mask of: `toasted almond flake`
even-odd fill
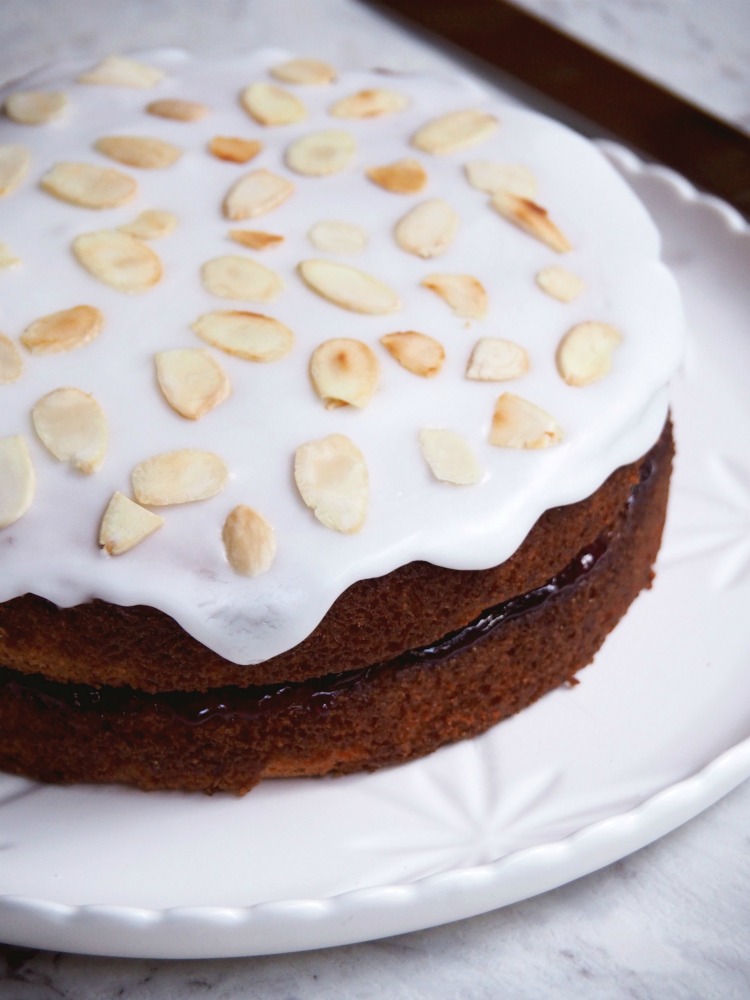
[[[259,250],[263,250],[277,246],[284,242],[284,237],[280,235],[262,231],[233,229],[229,231],[230,238],[235,242],[250,249]]]
[[[418,130],[412,139],[412,143],[416,148],[434,155],[446,155],[473,146],[487,139],[496,129],[498,125],[497,119],[486,112],[474,109],[467,109],[449,113],[431,121]]]
[[[311,58],[297,58],[285,62],[270,69],[271,76],[282,82],[300,85],[325,85],[336,79],[336,70],[327,62]]]
[[[0,438],[0,528],[5,528],[17,521],[30,508],[35,492],[35,479],[34,470],[25,440],[21,435]]]
[[[59,162],[42,177],[40,183],[43,189],[60,200],[81,207],[100,209],[117,207],[130,201],[136,195],[137,183],[133,178],[113,168],[105,168],[90,164],[70,162]]]
[[[556,360],[559,373],[567,384],[573,386],[586,386],[602,378],[611,371],[614,350],[622,340],[622,336],[616,328],[606,323],[590,321],[578,324],[571,328],[562,339],[558,348]]]
[[[201,269],[201,277],[204,288],[211,293],[222,298],[263,302],[272,301],[278,297],[282,289],[281,279],[274,272],[250,258],[236,255],[225,255],[206,262]]]
[[[192,502],[209,498],[223,490],[228,480],[228,470],[223,460],[212,452],[193,449],[183,449],[154,456],[138,464],[133,471],[131,477],[134,496],[139,503],[149,506],[163,506]]]
[[[489,439],[490,444],[501,447],[521,449],[541,449],[558,443],[563,436],[558,422],[547,412],[524,398],[506,392],[499,397],[495,405]]]
[[[32,409],[32,421],[38,437],[54,457],[73,466],[85,474],[92,474],[102,465],[107,449],[107,423],[103,410],[95,398],[79,389],[66,387],[54,390],[38,400]]]
[[[445,351],[441,343],[432,337],[416,331],[403,331],[385,335],[380,338],[381,342],[395,360],[409,371],[423,377],[432,377],[438,374],[441,369],[445,359]]]
[[[63,114],[68,103],[66,95],[59,91],[19,91],[12,94],[6,99],[4,109],[9,118],[20,124],[35,125],[45,124],[60,118]]]
[[[150,209],[142,212],[131,222],[118,227],[119,231],[141,240],[148,240],[160,238],[170,234],[176,228],[178,221],[177,217],[173,213],[163,210]]]
[[[312,354],[310,365],[310,375],[315,389],[328,409],[349,405],[361,408],[367,405],[378,387],[380,374],[378,360],[371,348],[363,342],[348,338],[334,338],[319,345]]]
[[[260,153],[263,147],[259,141],[246,139],[240,137],[222,136],[215,136],[208,143],[209,152],[219,159],[236,163],[247,163]]]
[[[422,454],[436,479],[456,485],[473,485],[480,482],[483,474],[474,453],[466,441],[457,432],[447,429],[421,429],[419,441]]]
[[[112,230],[103,230],[80,235],[74,239],[72,246],[75,255],[81,265],[100,281],[120,291],[134,293],[145,291],[159,282],[162,275],[161,261],[154,251],[139,240],[125,233]]]
[[[128,87],[138,89],[146,89],[155,86],[165,75],[165,71],[122,56],[114,54],[105,57],[92,69],[80,75],[76,80],[80,83]]]
[[[481,318],[485,316],[488,308],[488,300],[486,291],[482,284],[477,279],[470,275],[458,274],[430,274],[420,283],[425,287],[437,293],[452,309],[455,315],[465,318]]]
[[[296,450],[294,468],[295,481],[303,501],[313,512],[316,518],[325,526],[343,533],[356,533],[363,527],[367,511],[369,483],[367,466],[364,457],[358,447],[346,435],[335,434],[303,444]]]
[[[24,146],[17,144],[0,145],[0,198],[10,194],[21,182],[27,173],[31,160],[30,153]]]
[[[571,250],[571,245],[563,234],[551,220],[546,210],[531,200],[517,196],[505,191],[496,193],[492,200],[492,205],[504,218],[513,223],[528,234],[536,238],[558,253],[563,253]]]
[[[369,168],[366,172],[368,178],[387,191],[400,194],[414,194],[423,190],[427,183],[428,177],[424,168],[418,160],[405,158],[382,166]]]
[[[409,100],[404,94],[388,89],[374,88],[362,90],[338,101],[330,108],[331,116],[339,118],[358,119],[363,118],[378,117],[399,112],[408,106]]]
[[[268,571],[273,563],[276,553],[276,542],[273,527],[260,513],[245,505],[239,505],[230,512],[225,521],[222,532],[222,538],[227,558],[232,568],[239,574],[254,577]]]
[[[401,307],[401,302],[397,294],[385,284],[365,273],[346,265],[326,260],[312,259],[301,262],[298,267],[300,275],[310,288],[328,301],[352,312],[374,315],[380,315],[398,311]]]
[[[119,492],[115,492],[106,508],[100,525],[99,544],[109,555],[120,555],[130,550],[163,525],[165,520],[160,516],[144,508]]]
[[[262,362],[269,362],[281,359],[290,352],[294,344],[294,336],[291,330],[274,318],[251,312],[241,311],[215,311],[202,316],[191,326],[195,333],[209,344],[231,355],[247,360]]]
[[[519,345],[503,338],[481,338],[474,347],[466,371],[466,378],[483,381],[503,381],[518,378],[529,369],[528,353]]]
[[[9,384],[18,380],[22,374],[23,368],[23,360],[20,352],[15,342],[5,335],[0,332],[0,384]]]
[[[302,137],[291,144],[285,153],[285,162],[289,168],[303,175],[320,177],[340,172],[350,164],[356,152],[356,144],[353,137],[347,132],[339,130],[325,130]]]
[[[158,117],[176,121],[189,122],[201,120],[210,113],[210,108],[202,103],[190,100],[171,98],[165,98],[150,102],[146,107],[147,112]]]
[[[538,186],[535,176],[529,168],[521,164],[496,163],[491,161],[482,160],[469,162],[465,166],[465,170],[469,183],[475,188],[489,194],[493,195],[500,191],[506,191],[522,198],[535,199]]]
[[[363,228],[352,223],[333,220],[325,220],[315,224],[308,232],[308,237],[313,246],[317,249],[326,252],[344,254],[358,253],[364,249],[367,243],[367,233]]]
[[[35,321],[25,329],[20,338],[25,347],[34,355],[42,355],[62,352],[77,349],[87,344],[100,333],[104,320],[102,313],[94,307],[87,305],[81,305],[46,315]]]
[[[308,115],[305,106],[298,97],[285,89],[265,82],[257,82],[246,87],[241,93],[240,100],[242,106],[248,114],[261,124],[266,125],[281,125],[292,124],[304,119]]]
[[[567,303],[573,301],[581,295],[585,289],[585,284],[580,277],[564,268],[556,266],[550,266],[539,271],[536,276],[536,284],[551,297]]]
[[[0,242],[0,269],[9,269],[18,265],[21,263],[21,259],[12,252],[10,248],[6,243]]]
[[[182,156],[182,150],[171,143],[152,137],[130,136],[103,136],[94,143],[95,150],[125,165],[145,169],[163,169],[173,165]]]
[[[423,258],[435,257],[446,251],[455,237],[459,224],[459,217],[452,207],[442,199],[431,199],[411,209],[397,224],[395,231],[396,242],[404,250]]]
[[[198,348],[162,350],[155,357],[158,384],[166,400],[175,411],[188,419],[197,420],[216,407],[229,396],[231,389],[228,377],[217,361],[207,350]]]
[[[294,191],[294,185],[288,180],[265,169],[261,169],[248,174],[235,183],[229,191],[223,203],[223,212],[225,217],[234,221],[254,217],[267,213],[288,199]]]

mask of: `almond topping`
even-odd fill
[[[240,311],[215,311],[202,316],[191,326],[195,333],[207,343],[231,355],[247,360],[262,362],[269,362],[281,359],[290,352],[294,344],[294,335],[290,329],[275,319],[256,313]]]
[[[289,146],[285,155],[285,162],[289,168],[302,175],[319,177],[341,172],[351,163],[356,151],[356,145],[352,136],[347,132],[338,130],[325,130],[308,135],[296,141]]]
[[[119,492],[114,493],[104,513],[100,527],[99,544],[109,555],[119,555],[131,549],[163,525],[164,518],[144,508]]]
[[[13,191],[21,182],[27,173],[31,160],[30,154],[26,148],[17,144],[11,145],[0,145],[0,197],[4,197]]]
[[[299,447],[295,453],[294,472],[295,480],[302,499],[322,524],[329,528],[345,533],[356,533],[362,528],[366,515],[368,501],[369,479],[365,459],[358,447],[346,435],[334,434],[324,438],[309,442]]]
[[[445,155],[477,144],[488,138],[496,129],[499,121],[493,116],[480,110],[468,109],[448,113],[424,125],[412,138],[412,144],[417,148],[433,155]]]
[[[283,236],[262,231],[233,229],[229,231],[229,237],[235,242],[250,249],[261,250],[272,248],[281,244],[284,240]]]
[[[469,183],[475,188],[489,194],[493,195],[501,191],[510,192],[518,197],[532,199],[536,197],[538,184],[535,177],[529,168],[520,164],[513,164],[497,163],[490,161],[473,161],[465,165],[465,170]]]
[[[105,136],[95,141],[94,148],[100,153],[125,165],[146,169],[163,169],[172,165],[182,156],[182,149],[172,144],[158,138],[133,136]]]
[[[427,183],[428,176],[420,162],[414,159],[405,158],[383,166],[370,168],[365,172],[368,178],[387,191],[400,194],[414,194],[423,190]]]
[[[501,447],[524,449],[540,449],[556,444],[561,440],[562,434],[559,424],[550,414],[525,399],[510,393],[504,393],[496,401],[489,438],[490,444]]]
[[[430,274],[420,283],[425,287],[437,293],[452,309],[455,315],[465,318],[481,318],[486,315],[488,304],[487,294],[482,284],[475,278],[469,275],[457,274]]]
[[[316,391],[328,409],[349,405],[361,408],[367,404],[377,389],[380,374],[378,360],[369,346],[358,340],[346,338],[335,338],[320,344],[312,354],[310,365],[310,376]]]
[[[398,222],[395,231],[396,242],[404,250],[423,258],[435,257],[445,252],[455,237],[459,224],[459,217],[450,205],[442,199],[433,199],[422,203],[411,210]]]
[[[581,278],[564,268],[555,266],[551,266],[540,270],[536,276],[536,283],[541,289],[554,298],[566,303],[573,301],[581,295],[585,289],[585,284]]]
[[[50,354],[77,349],[87,344],[100,333],[104,319],[102,313],[94,307],[87,305],[81,305],[44,316],[34,322],[25,329],[20,338],[25,347],[34,355]]]
[[[305,107],[298,97],[285,89],[265,82],[257,82],[245,88],[241,93],[240,101],[245,111],[259,123],[265,125],[283,125],[295,123],[303,119],[308,115]]]
[[[18,380],[22,374],[23,368],[23,360],[20,352],[14,341],[0,332],[0,384],[9,384]]]
[[[518,378],[529,369],[528,353],[519,345],[508,340],[497,338],[481,338],[475,345],[467,366],[466,378],[483,381],[503,381]]]
[[[239,574],[254,577],[266,572],[270,569],[276,555],[276,543],[273,528],[263,516],[248,506],[239,505],[230,512],[223,526],[222,538],[228,560],[232,568]]]
[[[385,284],[363,272],[346,265],[330,261],[313,259],[301,262],[297,268],[308,287],[330,302],[352,312],[374,315],[380,315],[398,311],[401,307],[401,302],[397,294]]]
[[[157,378],[161,390],[170,406],[179,414],[189,419],[197,420],[216,407],[228,397],[231,390],[229,380],[220,365],[206,349],[193,348],[161,351],[155,355]]]
[[[202,120],[211,111],[208,107],[201,103],[184,99],[164,98],[149,103],[146,107],[147,112],[158,117],[177,121],[188,122]]]
[[[13,253],[9,246],[6,243],[0,242],[0,269],[9,269],[18,265],[21,263],[21,259]]]
[[[145,291],[159,282],[162,275],[161,261],[154,251],[139,240],[125,233],[112,230],[103,230],[97,232],[82,234],[74,239],[72,246],[75,255],[81,265],[100,281],[120,291],[134,293]]]
[[[432,377],[438,374],[441,369],[445,359],[445,351],[441,343],[430,336],[414,331],[403,331],[384,335],[380,341],[395,360],[410,372],[423,377]]]
[[[32,420],[37,434],[44,445],[57,460],[71,464],[85,474],[92,474],[101,466],[107,449],[107,425],[104,413],[94,397],[76,388],[60,388],[49,393],[40,399],[32,408]]]
[[[158,455],[142,462],[133,470],[131,478],[135,498],[139,503],[149,506],[163,506],[197,501],[212,497],[224,489],[228,479],[228,471],[223,460],[211,452],[192,449],[184,449]]]
[[[332,117],[356,119],[382,116],[398,112],[407,107],[409,103],[408,99],[402,94],[392,90],[376,88],[363,90],[338,101],[329,109]]]
[[[143,211],[132,222],[118,227],[119,231],[141,240],[149,240],[163,237],[170,234],[177,227],[178,219],[174,214],[168,211],[152,209]]]
[[[614,350],[623,339],[619,331],[609,324],[598,322],[583,322],[571,328],[563,338],[558,348],[556,361],[559,373],[569,386],[586,386],[602,378],[610,372]]]
[[[239,220],[267,213],[288,199],[294,191],[294,186],[289,180],[262,168],[247,175],[234,184],[228,193],[223,204],[223,212],[225,217],[231,220]]]
[[[517,196],[506,191],[502,191],[495,194],[492,200],[493,207],[505,218],[530,235],[536,238],[558,253],[563,253],[569,251],[571,246],[566,238],[550,219],[546,210],[531,200]]]
[[[219,159],[230,162],[241,163],[247,163],[260,153],[263,147],[259,141],[246,139],[240,137],[220,136],[215,136],[210,141],[208,145],[209,152]]]
[[[24,438],[18,435],[0,438],[0,528],[5,528],[17,521],[29,508],[34,498],[35,486],[35,476],[29,453]]]
[[[125,204],[135,196],[137,189],[136,180],[113,168],[106,168],[84,163],[62,162],[57,164],[41,178],[40,184],[45,191],[63,201],[81,207],[96,209],[112,208]]]
[[[57,91],[19,91],[9,96],[5,103],[5,112],[11,119],[20,124],[35,125],[45,124],[60,118],[64,112],[67,105],[67,98],[64,93]]]
[[[278,297],[282,289],[281,279],[271,270],[249,258],[236,255],[225,255],[206,262],[201,269],[201,277],[204,288],[211,293],[222,298],[263,302],[272,301]]]
[[[310,58],[297,58],[286,62],[270,69],[270,74],[279,81],[291,84],[304,85],[325,85],[336,79],[336,72],[332,66],[326,62]]]
[[[308,232],[308,238],[315,248],[324,252],[344,254],[358,253],[364,249],[367,243],[367,232],[361,227],[351,223],[333,220],[326,220],[315,224]]]
[[[162,79],[165,75],[164,71],[144,64],[129,58],[113,54],[102,59],[100,63],[91,70],[81,75],[77,79],[79,83],[128,87],[138,89],[146,89],[152,87]]]
[[[466,441],[456,432],[445,429],[422,429],[419,434],[419,440],[422,453],[435,478],[441,481],[457,485],[474,485],[482,480],[482,471],[472,450]]]

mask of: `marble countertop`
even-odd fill
[[[110,997],[187,1000],[193,997],[317,1000],[393,998],[511,998],[517,1000],[557,997],[675,1000],[750,998],[750,783],[745,783],[694,820],[648,847],[599,872],[542,895],[488,914],[431,930],[369,943],[293,955],[189,962],[99,958],[41,952],[0,945],[0,1000],[102,1000]],[[173,45],[215,52],[235,51],[247,45],[275,44],[308,53],[311,25],[330,24],[315,52],[344,68],[382,62],[379,36],[366,30],[375,15],[350,0],[218,0],[202,4],[181,0],[67,0],[4,0],[0,22],[0,76],[6,80],[59,56],[97,56],[110,51]],[[750,4],[745,0],[558,0],[516,0],[520,5],[750,132]],[[389,66],[408,58],[410,67],[431,69],[446,57],[393,33],[388,51]]]

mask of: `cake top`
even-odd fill
[[[238,664],[257,662],[288,649],[309,634],[347,585],[418,559],[465,570],[493,566],[512,554],[544,509],[589,496],[615,468],[642,455],[657,439],[667,412],[666,386],[682,355],[682,317],[675,283],[659,260],[659,236],[641,204],[593,146],[566,128],[531,112],[503,106],[471,81],[359,72],[340,75],[324,62],[266,49],[250,57],[211,62],[168,50],[133,59],[114,56],[69,76],[54,68],[5,93],[0,148],[0,602],[30,591],[66,607],[94,598],[161,608],[205,645]]]

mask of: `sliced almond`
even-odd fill
[[[4,109],[9,118],[20,124],[35,125],[45,124],[60,118],[63,114],[68,103],[66,95],[59,91],[19,91],[12,94],[6,99]]]
[[[23,368],[23,360],[20,352],[14,341],[0,332],[0,384],[9,384],[18,380],[22,374]]]
[[[313,353],[310,362],[310,376],[317,393],[329,409],[349,405],[362,408],[370,401],[378,386],[380,373],[377,357],[368,345],[358,340],[346,338],[335,338],[320,344]]]
[[[245,576],[255,577],[269,570],[274,560],[276,552],[276,542],[273,529],[269,522],[258,512],[246,505],[239,505],[232,510],[225,521],[222,532],[222,538],[228,560],[234,571]]]
[[[99,64],[92,69],[80,75],[76,81],[80,83],[128,87],[138,89],[145,89],[155,86],[165,75],[165,71],[123,56],[112,54],[101,60]]]
[[[209,498],[222,491],[228,481],[228,470],[222,459],[211,452],[194,449],[183,449],[158,455],[142,462],[133,470],[131,478],[135,498],[139,503],[149,506],[163,506],[192,502]]]
[[[433,155],[444,155],[473,146],[487,139],[497,129],[498,121],[494,116],[486,112],[474,109],[467,109],[452,112],[431,121],[418,130],[412,139],[412,144],[417,148]]]
[[[81,207],[100,209],[117,207],[130,201],[136,195],[137,183],[133,178],[113,168],[105,168],[85,163],[59,162],[42,177],[40,183],[43,189],[60,200]]]
[[[163,525],[164,518],[144,508],[119,492],[114,493],[104,513],[100,527],[99,544],[109,555],[119,555],[130,550]]]
[[[144,243],[126,233],[109,229],[96,232],[83,234],[74,239],[72,246],[75,255],[81,265],[100,281],[120,291],[131,293],[138,293],[146,290],[159,282],[162,275],[161,261],[154,251]]]
[[[511,341],[499,338],[481,338],[474,347],[467,366],[466,377],[474,380],[487,381],[503,381],[518,378],[529,369],[528,353],[519,345]]]
[[[173,213],[163,210],[150,209],[142,212],[131,222],[118,227],[119,231],[141,240],[148,240],[160,238],[170,234],[177,227],[178,219]]]
[[[378,117],[399,112],[408,106],[409,100],[404,94],[388,89],[375,88],[362,90],[338,101],[330,108],[331,116],[339,118],[356,119]]]
[[[585,289],[585,282],[578,276],[563,267],[552,266],[540,270],[536,276],[536,284],[551,297],[567,303],[573,301],[581,295]]]
[[[204,104],[194,101],[172,98],[165,98],[150,102],[146,107],[147,112],[158,117],[176,121],[189,122],[201,120],[210,113],[210,108]]]
[[[308,232],[308,238],[315,248],[324,252],[343,254],[359,253],[364,249],[367,243],[367,233],[363,228],[352,223],[333,220],[325,220],[315,224]]]
[[[157,138],[136,136],[104,136],[95,142],[94,147],[100,153],[125,165],[146,169],[162,169],[173,165],[182,156],[182,150],[173,144]]]
[[[330,302],[352,312],[374,315],[380,315],[398,311],[401,307],[401,302],[397,294],[385,284],[365,273],[346,265],[330,261],[313,259],[301,262],[298,267],[300,274],[308,287]]]
[[[0,197],[4,197],[13,191],[21,182],[28,171],[31,160],[30,153],[25,147],[18,144],[0,145]]]
[[[422,258],[432,258],[445,252],[455,237],[459,224],[459,217],[452,207],[442,199],[431,199],[410,210],[398,223],[395,230],[396,241],[401,248]]]
[[[202,316],[191,326],[195,333],[209,344],[231,355],[247,360],[262,362],[276,361],[287,355],[294,345],[294,336],[291,330],[276,319],[256,313],[241,311],[215,311]]]
[[[249,174],[235,183],[229,191],[223,203],[223,212],[225,217],[231,220],[238,220],[254,217],[267,213],[288,199],[294,191],[294,186],[289,180],[262,168]]]
[[[0,269],[9,269],[18,265],[21,263],[21,258],[14,254],[10,248],[6,243],[0,242]]]
[[[101,466],[107,450],[107,423],[103,410],[94,397],[76,388],[61,388],[52,391],[40,399],[32,408],[32,419],[37,435],[52,455],[60,461],[70,464],[85,474],[91,474]]]
[[[546,210],[534,202],[505,191],[496,193],[492,200],[492,205],[504,218],[513,223],[525,232],[539,240],[558,253],[563,253],[571,250],[571,245],[563,234],[551,220]]]
[[[225,255],[206,262],[201,269],[201,277],[204,288],[211,293],[222,298],[263,302],[272,301],[278,297],[282,289],[281,279],[274,272],[250,258],[236,255]]]
[[[238,163],[247,163],[260,153],[263,147],[259,141],[227,136],[215,136],[210,141],[208,145],[209,152],[216,157],[226,161]]]
[[[501,191],[509,192],[521,198],[535,199],[538,186],[535,176],[529,168],[521,164],[498,163],[484,160],[467,163],[464,168],[469,182],[475,188],[489,194],[493,195]]]
[[[285,83],[301,85],[325,85],[336,79],[336,72],[332,66],[326,62],[311,58],[296,58],[271,68],[269,72],[276,79]]]
[[[370,168],[365,172],[368,178],[387,191],[400,194],[414,194],[423,190],[427,183],[428,177],[424,168],[418,160],[405,158],[382,166]]]
[[[363,527],[367,511],[369,483],[367,466],[364,457],[358,447],[345,435],[335,434],[302,445],[295,451],[294,474],[297,487],[304,502],[313,512],[316,518],[326,527],[345,533],[356,533]]]
[[[189,419],[197,420],[216,407],[229,396],[231,389],[229,380],[220,365],[206,349],[169,349],[158,353],[155,358],[158,384],[168,403],[179,414]]]
[[[305,136],[291,144],[286,151],[285,158],[286,165],[297,173],[307,176],[327,176],[344,170],[351,162],[356,152],[356,144],[354,138],[347,132],[339,130],[325,130]]]
[[[441,369],[445,359],[445,351],[441,343],[430,336],[414,331],[404,331],[384,335],[380,341],[396,361],[409,371],[423,377],[432,377],[438,374]]]
[[[589,321],[578,324],[571,328],[559,343],[556,360],[559,373],[567,384],[573,386],[586,386],[602,378],[611,371],[614,350],[623,339],[617,328],[605,323]]]
[[[20,435],[0,438],[0,528],[5,528],[17,521],[29,508],[33,500],[35,491],[35,476],[30,456],[24,438]]]
[[[285,89],[265,82],[257,82],[245,88],[241,93],[240,100],[242,106],[248,114],[261,124],[266,125],[283,125],[292,124],[304,119],[307,115],[305,105],[298,97]]]
[[[46,315],[35,321],[25,329],[20,338],[25,347],[34,355],[42,355],[62,352],[77,349],[87,344],[100,333],[104,320],[102,313],[94,307],[87,305],[81,305]]]
[[[541,449],[556,444],[561,440],[562,434],[559,424],[549,413],[525,399],[510,393],[504,393],[496,401],[489,438],[490,444],[501,447],[521,449]]]
[[[420,283],[425,287],[437,293],[452,309],[455,315],[465,318],[481,318],[485,316],[488,308],[488,298],[484,286],[473,276],[461,274],[430,274]]]
[[[250,249],[261,250],[272,248],[279,245],[284,241],[284,237],[280,235],[262,231],[233,229],[229,231],[229,237],[235,242]]]
[[[457,433],[450,429],[421,429],[419,436],[419,440],[422,453],[435,478],[441,481],[457,485],[474,485],[481,481],[483,474],[475,455],[466,441]]]

